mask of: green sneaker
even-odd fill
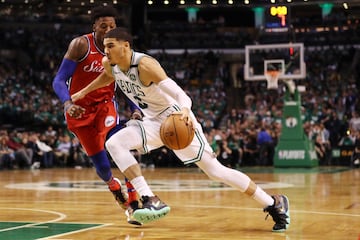
[[[132,201],[129,205],[126,211],[125,210],[125,214],[127,217],[127,221],[130,225],[131,224],[139,226],[142,226],[142,223],[138,221],[134,218],[133,214],[135,210],[139,209],[139,202],[137,201]]]
[[[167,215],[170,211],[170,207],[168,206],[163,202],[156,196],[142,196],[141,200],[142,204],[142,208],[137,209],[133,212],[133,216],[137,221],[142,223],[146,223],[157,220]]]

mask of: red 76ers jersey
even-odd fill
[[[69,88],[70,96],[88,85],[90,83],[99,75],[104,71],[104,67],[102,65],[102,59],[105,54],[95,45],[94,32],[83,36],[87,39],[89,46],[88,51],[84,58],[79,61],[70,83]],[[102,102],[105,100],[111,100],[114,95],[114,84],[110,84],[110,85],[96,90],[90,93],[84,98],[76,102],[76,104],[86,107],[87,106],[97,102]]]

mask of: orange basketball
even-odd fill
[[[165,119],[160,128],[160,135],[161,139],[165,146],[166,146],[171,149],[175,150],[179,150],[184,148],[188,146],[192,141],[194,136],[194,130],[192,124],[186,124],[185,120],[180,119],[181,115],[179,114],[172,114]]]

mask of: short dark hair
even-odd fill
[[[103,5],[95,7],[91,11],[91,19],[93,23],[101,17],[114,17],[115,19],[118,17],[118,13],[116,9],[112,6],[108,5],[105,6]]]
[[[127,28],[122,27],[118,27],[111,30],[105,34],[104,38],[116,38],[117,40],[121,40],[129,42],[131,47],[133,44],[133,40],[132,36],[128,30]]]

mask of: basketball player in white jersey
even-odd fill
[[[269,195],[258,186],[245,174],[234,169],[223,166],[216,158],[203,133],[202,127],[197,121],[191,109],[192,101],[182,89],[171,79],[167,76],[164,70],[156,59],[142,53],[136,52],[132,49],[132,38],[125,28],[116,28],[105,34],[104,42],[106,57],[102,58],[105,71],[92,83],[72,96],[73,101],[80,99],[88,93],[96,89],[107,85],[115,81],[126,96],[140,107],[144,115],[143,121],[130,120],[125,128],[114,134],[106,143],[106,147],[119,168],[131,182],[142,198],[143,207],[134,212],[134,217],[139,221],[145,223],[158,219],[164,216],[170,211],[170,207],[161,201],[152,191],[145,180],[137,162],[129,150],[136,149],[142,153],[146,153],[163,145],[160,136],[160,126],[163,120],[170,114],[181,114],[183,119],[189,124],[193,123],[195,130],[195,137],[189,146],[181,150],[173,151],[184,164],[194,163],[206,173],[210,179],[224,183],[235,188],[251,197],[263,207],[265,212],[271,215],[274,221],[273,231],[285,231],[290,223],[289,206],[288,198],[283,195]]]

